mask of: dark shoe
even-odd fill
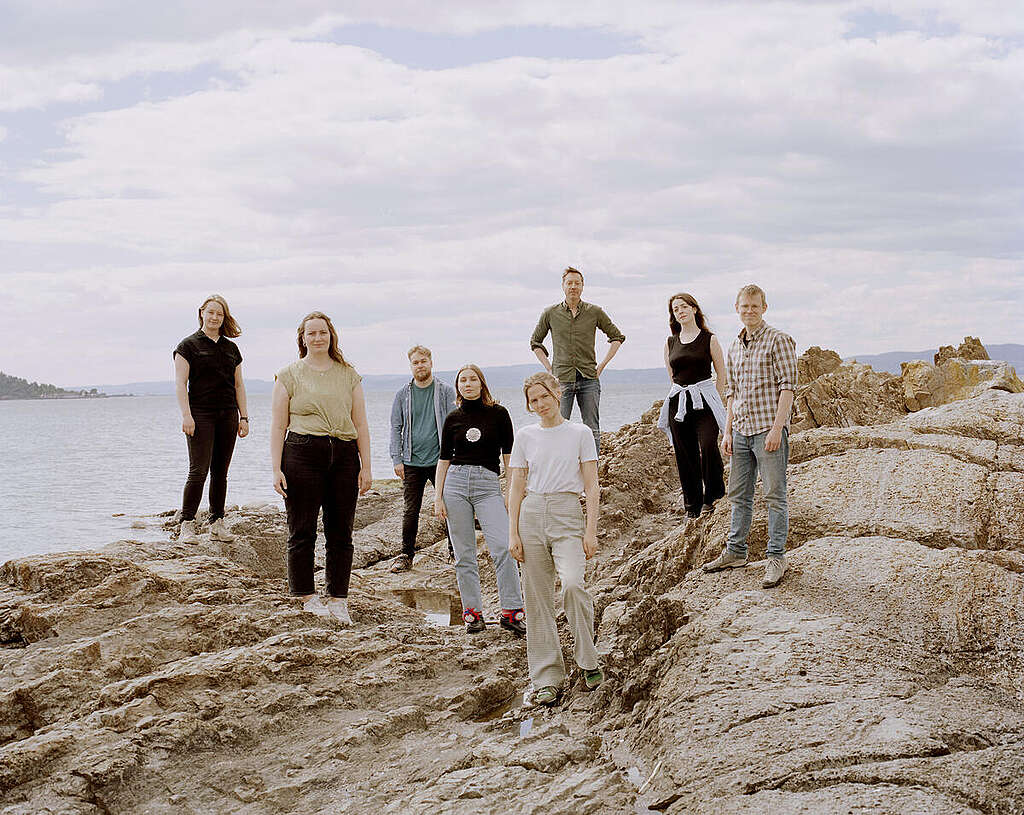
[[[558,701],[560,694],[559,689],[553,686],[544,686],[536,691],[533,696],[534,703],[540,705],[549,707],[553,705]]]
[[[390,569],[390,573],[400,573],[409,571],[412,567],[412,557],[403,554],[395,558]]]
[[[700,510],[686,509],[686,515],[688,519],[696,519],[701,515]]]
[[[599,666],[591,670],[582,670],[586,691],[592,691],[598,688],[604,680],[603,670]]]
[[[714,512],[714,503],[708,503],[704,504],[701,510],[700,515],[708,515]]]
[[[463,616],[466,626],[466,630],[468,634],[476,634],[485,631],[485,623],[481,614],[477,609],[470,608],[465,610]]]
[[[519,636],[526,636],[525,613],[524,609],[513,609],[511,610],[503,610],[500,617],[499,625]]]

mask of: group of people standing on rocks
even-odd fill
[[[582,301],[584,274],[571,266],[562,273],[563,300],[543,310],[529,343],[545,370],[525,378],[522,391],[526,408],[539,422],[516,430],[507,410],[494,399],[481,368],[469,363],[457,370],[454,388],[434,378],[431,350],[416,344],[407,353],[413,378],[396,393],[391,410],[389,452],[404,493],[401,554],[390,565],[393,573],[411,570],[425,483],[434,484],[434,514],[445,523],[468,634],[486,630],[477,556],[476,524],[481,528],[494,565],[501,608],[498,626],[526,638],[529,669],[537,703],[553,705],[567,676],[555,621],[555,580],[560,581],[562,602],[574,639],[574,660],[589,691],[604,680],[594,641],[594,603],[584,584],[586,561],[596,555],[600,493],[598,480],[600,376],[626,338],[601,307]],[[725,355],[694,296],[682,292],[668,300],[669,332],[663,359],[672,383],[657,421],[673,445],[686,515],[697,518],[728,493],[732,508],[730,531],[722,553],[703,567],[706,572],[745,566],[755,483],[760,472],[770,518],[764,588],[778,584],[786,569],[788,428],[796,383],[796,357],[793,339],[763,322],[767,301],[762,288],[748,284],[738,292],[735,307],[743,327]],[[298,359],[277,373],[272,398],[270,453],[274,489],[284,498],[289,532],[287,554],[289,588],[307,611],[352,625],[347,600],[353,557],[352,533],[357,499],[371,487],[370,435],[361,378],[342,353],[337,332],[329,316],[318,311],[305,315],[297,329]],[[236,438],[248,435],[249,422],[240,351],[233,341],[241,332],[223,297],[211,294],[199,308],[199,330],[180,342],[174,352],[177,397],[189,451],[189,472],[182,498],[180,542],[197,543],[196,514],[205,481],[209,478],[210,538],[229,542],[235,537],[223,524],[227,472]],[[314,549],[321,510],[325,541],[325,600],[314,587]],[[598,328],[608,337],[609,349],[598,364],[594,344]],[[723,451],[733,458],[727,492],[718,438],[721,432]],[[574,398],[584,423],[569,422]],[[551,333],[552,353],[543,344]]]

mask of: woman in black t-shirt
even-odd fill
[[[214,293],[204,300],[198,312],[200,330],[180,341],[174,352],[176,393],[189,453],[189,469],[182,500],[179,542],[198,543],[195,518],[206,479],[209,474],[210,540],[232,541],[236,537],[226,529],[223,522],[228,470],[236,437],[245,437],[249,430],[246,395],[241,370],[242,356],[236,344],[230,340],[242,333],[223,297]]]
[[[715,502],[725,495],[722,458],[718,446],[718,434],[724,427],[725,413],[722,396],[725,390],[726,376],[723,352],[715,335],[710,332],[704,315],[694,296],[685,293],[671,295],[669,302],[669,319],[670,333],[664,349],[665,365],[673,385],[663,407],[660,424],[670,437],[673,445],[685,509],[690,518],[711,510]],[[712,366],[716,373],[715,381],[711,379]]]
[[[468,363],[458,371],[456,378],[456,409],[447,416],[443,427],[435,483],[435,515],[446,520],[456,558],[455,569],[468,633],[478,633],[484,630],[474,517],[479,521],[495,566],[499,596],[502,608],[499,624],[517,635],[524,635],[526,630],[519,574],[508,548],[507,494],[502,494],[499,480],[500,460],[507,466],[513,443],[513,427],[509,413],[492,398],[481,369]]]

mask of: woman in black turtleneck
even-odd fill
[[[501,460],[507,466],[513,442],[513,427],[509,413],[492,398],[480,367],[467,363],[456,375],[456,408],[446,418],[442,432],[435,484],[435,515],[447,521],[456,560],[455,567],[468,633],[479,633],[485,629],[479,577],[474,517],[479,521],[495,566],[502,611],[499,624],[517,635],[525,634],[525,620],[518,569],[509,552],[508,533],[507,496],[502,494],[499,478]]]

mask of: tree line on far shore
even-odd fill
[[[66,390],[51,384],[32,382],[22,378],[9,375],[0,370],[0,400],[37,399],[99,398],[108,396],[94,388],[87,390],[83,389],[78,391]]]

